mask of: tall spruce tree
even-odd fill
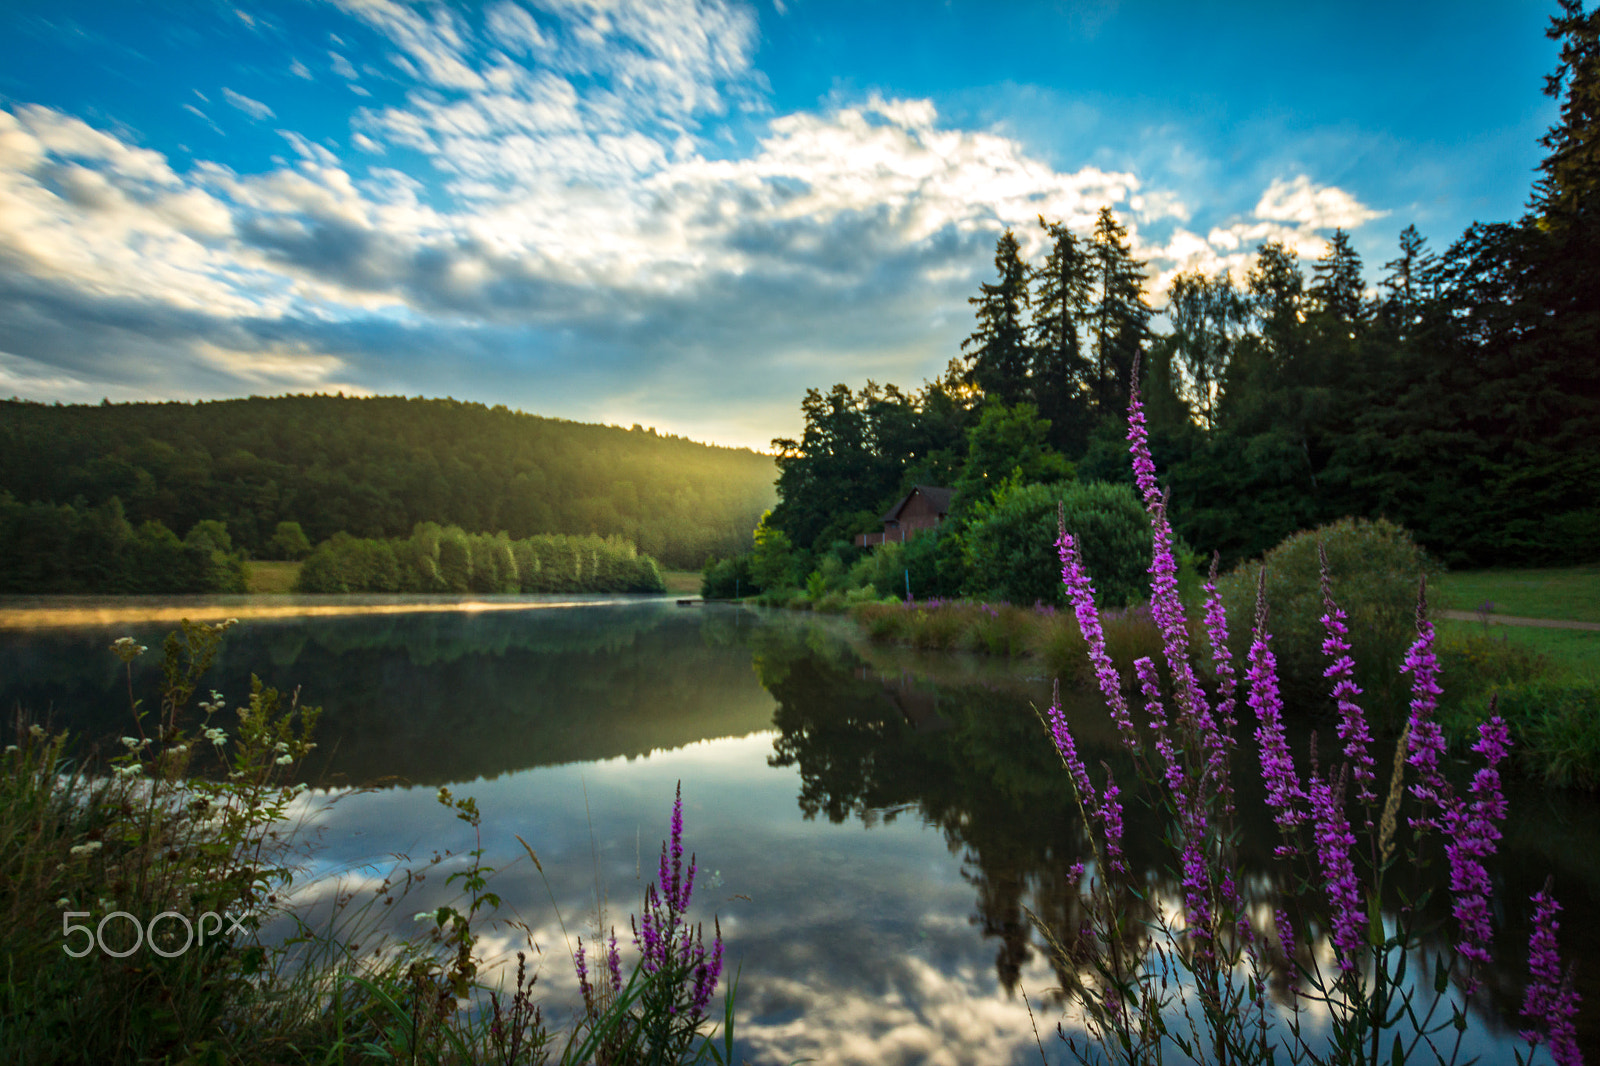
[[[1023,314],[1029,303],[1028,270],[1014,235],[1008,228],[997,241],[995,259],[999,280],[996,284],[982,283],[980,296],[968,299],[977,309],[978,328],[962,345],[963,352],[968,352],[967,379],[985,394],[1010,405],[1026,399],[1030,356]]]
[[[1350,242],[1349,235],[1341,228],[1335,230],[1327,252],[1313,266],[1313,275],[1309,292],[1315,310],[1336,320],[1337,324],[1356,329],[1364,320],[1362,262]]]
[[[1152,311],[1144,297],[1144,265],[1133,257],[1127,231],[1108,206],[1101,207],[1090,243],[1090,259],[1094,288],[1090,317],[1094,355],[1094,387],[1097,404],[1103,414],[1115,410],[1130,375],[1133,360],[1145,341]]]
[[[1093,367],[1084,353],[1081,325],[1087,317],[1092,291],[1091,265],[1085,242],[1079,239],[1061,222],[1048,222],[1040,215],[1039,223],[1053,242],[1043,265],[1032,271],[1033,293],[1033,315],[1030,331],[1032,354],[1030,382],[1034,406],[1052,424],[1048,435],[1052,445],[1066,454],[1082,455],[1094,422],[1090,390],[1094,380]]]
[[[1431,293],[1436,258],[1426,250],[1426,242],[1414,225],[1408,225],[1399,236],[1399,257],[1384,264],[1386,274],[1382,284],[1389,294],[1382,307],[1382,318],[1398,339],[1404,341],[1412,335],[1424,301]]]

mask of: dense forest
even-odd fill
[[[1201,555],[1220,552],[1226,565],[1260,554],[1287,536],[1346,516],[1384,517],[1409,529],[1426,549],[1451,566],[1523,566],[1600,559],[1600,15],[1567,0],[1548,30],[1562,52],[1545,91],[1560,102],[1559,120],[1541,141],[1547,151],[1523,218],[1472,226],[1439,253],[1410,225],[1371,287],[1366,268],[1344,231],[1335,231],[1324,255],[1307,265],[1282,243],[1262,243],[1246,275],[1183,273],[1170,286],[1161,332],[1126,230],[1108,207],[1087,234],[1040,217],[1048,252],[1040,262],[1025,262],[1014,232],[1002,234],[995,250],[996,277],[973,298],[977,327],[945,374],[915,392],[874,383],[807,392],[802,438],[777,440],[780,504],[769,517],[764,538],[810,558],[846,554],[853,534],[878,528],[881,513],[915,484],[955,486],[955,508],[938,537],[906,545],[913,576],[944,594],[974,590],[961,548],[965,521],[999,489],[1063,479],[1131,481],[1124,440],[1129,375],[1137,358],[1155,451],[1178,532]]]
[[[154,591],[141,554],[180,551],[190,531],[209,521],[203,544],[191,544],[188,569],[198,573],[224,526],[228,551],[257,558],[288,558],[301,539],[279,524],[298,524],[304,551],[337,533],[380,539],[409,537],[417,523],[432,522],[519,540],[546,533],[622,538],[667,566],[697,568],[709,554],[735,551],[773,499],[771,458],[751,451],[710,446],[648,430],[573,423],[460,401],[315,395],[199,403],[52,405],[0,401],[0,570],[5,591]],[[96,546],[104,542],[127,547],[115,579],[94,574]],[[91,558],[62,559],[77,543]]]

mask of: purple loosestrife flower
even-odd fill
[[[635,942],[640,947],[644,972],[652,976],[663,974],[668,976],[666,1015],[682,1019],[691,1027],[697,1024],[721,973],[722,947],[719,925],[709,961],[700,925],[690,928],[683,918],[691,899],[696,863],[691,854],[687,871],[683,867],[681,782],[674,803],[669,841],[663,844],[657,881],[646,886],[643,914],[634,921]]]
[[[1441,690],[1437,684],[1438,664],[1433,650],[1434,630],[1426,615],[1426,576],[1420,583],[1416,618],[1417,638],[1408,651],[1400,672],[1411,674],[1413,697],[1410,703],[1410,717],[1408,729],[1408,763],[1419,771],[1419,780],[1411,788],[1412,793],[1421,803],[1425,812],[1431,807],[1441,809],[1449,802],[1448,787],[1439,770],[1439,762],[1445,750],[1445,739],[1433,715]],[[1411,819],[1412,827],[1438,826],[1438,821],[1433,815],[1425,813]]]
[[[1123,829],[1122,810],[1117,786],[1112,778],[1110,768],[1106,766],[1107,779],[1099,811],[1102,827],[1108,865],[1114,872],[1125,873],[1127,868],[1122,846]]]
[[[1098,798],[1081,758],[1078,754],[1060,703],[1059,692],[1059,679],[1054,683],[1052,702],[1048,711],[1048,717],[1054,742],[1082,805],[1087,810],[1095,810]]]
[[[1584,1057],[1578,1046],[1574,1020],[1581,997],[1573,990],[1570,973],[1562,972],[1556,936],[1561,905],[1550,895],[1548,882],[1546,888],[1531,898],[1535,906],[1534,930],[1530,938],[1529,960],[1530,978],[1521,1012],[1535,1027],[1521,1032],[1522,1037],[1535,1046],[1547,1036],[1555,1066],[1581,1066]]]
[[[577,947],[574,962],[580,985],[580,990],[586,1003],[590,1003],[592,996],[592,989],[588,981],[587,964],[584,945],[580,935],[577,939]]]
[[[1053,687],[1053,696],[1048,716],[1053,739],[1086,816],[1093,816],[1100,824],[1105,845],[1107,862],[1116,871],[1126,870],[1121,846],[1122,828],[1122,813],[1117,790],[1107,767],[1107,786],[1103,798],[1098,796],[1081,758],[1078,753],[1060,704],[1058,680]]]
[[[1314,776],[1310,783],[1309,796],[1315,832],[1317,856],[1324,875],[1326,894],[1332,914],[1332,940],[1339,953],[1339,966],[1348,974],[1356,969],[1358,954],[1365,941],[1366,915],[1362,903],[1362,893],[1350,852],[1356,841],[1343,812],[1343,787],[1336,788],[1326,779]]]
[[[1217,720],[1225,730],[1231,731],[1236,722],[1234,715],[1237,682],[1232,653],[1229,648],[1226,612],[1216,583],[1218,563],[1218,554],[1214,553],[1207,582],[1204,586],[1206,601],[1204,620],[1212,650],[1213,663],[1218,683],[1218,703],[1216,709]],[[1231,746],[1231,734],[1228,739]]]
[[[1288,967],[1288,979],[1291,990],[1298,990],[1298,969],[1296,961],[1297,951],[1294,930],[1287,913],[1283,908],[1275,909],[1274,917],[1280,945]]]
[[[1205,696],[1199,685],[1189,658],[1187,623],[1178,593],[1177,564],[1173,549],[1173,538],[1166,510],[1166,501],[1156,481],[1154,464],[1149,452],[1147,430],[1138,391],[1138,363],[1136,358],[1131,377],[1127,439],[1138,486],[1150,517],[1152,546],[1150,610],[1162,635],[1164,654],[1171,672],[1180,719],[1195,726],[1208,753],[1216,752],[1222,746]]]
[[[1255,735],[1259,748],[1263,775],[1267,788],[1267,802],[1273,813],[1275,822],[1287,841],[1305,817],[1301,804],[1304,799],[1288,746],[1281,715],[1282,705],[1276,675],[1275,658],[1269,647],[1270,637],[1266,632],[1265,573],[1263,569],[1258,588],[1255,632],[1248,658],[1249,705],[1255,713],[1258,723]],[[1296,849],[1286,841],[1274,850],[1280,856],[1292,855]]]
[[[1093,586],[1083,566],[1073,537],[1065,530],[1063,509],[1058,505],[1058,551],[1062,566],[1063,582],[1073,603],[1080,630],[1088,647],[1089,657],[1095,668],[1096,678],[1123,743],[1129,752],[1138,756],[1139,745],[1121,686],[1121,680],[1109,656],[1094,597]]]
[[[1323,674],[1334,682],[1331,693],[1337,704],[1340,716],[1337,733],[1345,745],[1345,754],[1351,765],[1358,796],[1365,803],[1375,803],[1377,798],[1373,789],[1376,779],[1374,759],[1370,752],[1371,736],[1361,708],[1354,700],[1362,692],[1353,679],[1354,663],[1347,637],[1346,614],[1332,599],[1331,581],[1325,549],[1319,542],[1320,578],[1325,610],[1322,620],[1326,635],[1321,648],[1332,663]]]
[[[1480,737],[1473,750],[1484,756],[1486,765],[1476,772],[1471,789],[1471,803],[1452,798],[1443,809],[1443,827],[1449,839],[1445,852],[1450,866],[1454,913],[1460,927],[1461,939],[1456,948],[1462,956],[1486,965],[1491,961],[1488,948],[1492,935],[1490,900],[1493,885],[1483,863],[1493,855],[1500,833],[1497,823],[1505,818],[1506,804],[1500,785],[1498,766],[1509,750],[1509,735],[1505,722],[1498,715],[1479,727]],[[1476,984],[1475,978],[1468,986],[1469,993]]]
[[[1152,660],[1148,657],[1140,657],[1134,664],[1136,674],[1139,679],[1151,730],[1155,733],[1155,747],[1162,760],[1162,773],[1180,816],[1187,816],[1189,792],[1186,768],[1172,739],[1159,687],[1159,680]]]
[[[1200,947],[1201,957],[1209,959],[1213,953],[1211,923],[1212,914],[1209,893],[1210,872],[1204,853],[1204,820],[1185,829],[1185,839],[1181,855],[1182,881],[1186,919],[1191,939],[1203,942]]]

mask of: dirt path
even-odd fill
[[[1592,631],[1600,631],[1600,623],[1577,621],[1543,619],[1491,614],[1487,615],[1487,623],[1491,625],[1502,625],[1525,626]],[[1485,616],[1475,611],[1442,610],[1437,613],[1441,618],[1463,621],[1483,621]]]

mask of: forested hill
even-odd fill
[[[342,530],[361,537],[401,537],[422,520],[519,538],[542,533],[622,535],[667,566],[698,568],[708,555],[744,551],[760,514],[775,502],[773,459],[749,450],[710,446],[648,430],[575,423],[459,401],[312,395],[193,403],[144,403],[65,406],[0,400],[0,489],[22,503],[99,505],[117,496],[134,525],[153,518],[181,534],[203,519],[223,520],[234,544],[259,557],[272,557],[268,544],[279,521],[297,521],[313,543]]]

